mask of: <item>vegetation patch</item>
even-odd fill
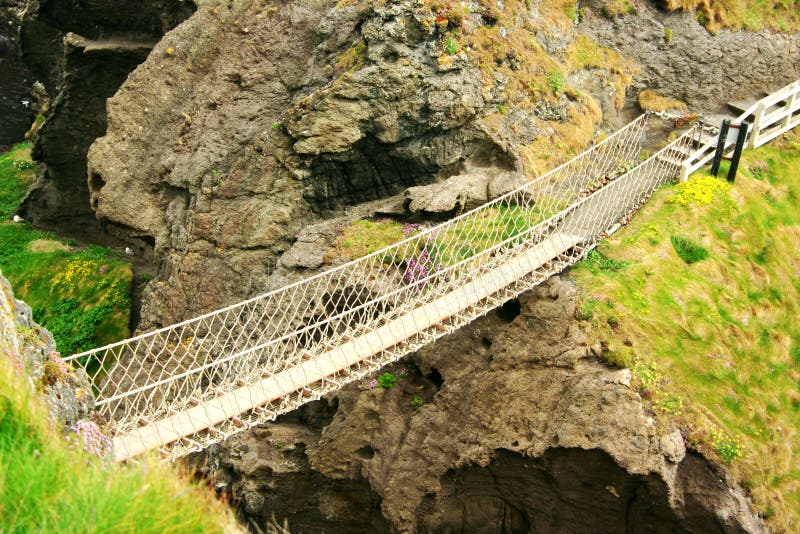
[[[688,105],[682,101],[667,97],[662,96],[655,92],[650,90],[644,90],[639,93],[638,98],[639,107],[643,110],[656,112],[673,111],[688,111]]]
[[[718,460],[752,495],[756,507],[775,531],[793,532],[800,523],[800,433],[795,430],[800,428],[800,283],[797,245],[800,233],[800,136],[794,133],[757,150],[744,152],[735,186],[701,172],[685,184],[664,186],[627,226],[600,245],[598,254],[628,265],[618,270],[598,268],[597,258],[586,260],[571,271],[584,291],[575,316],[585,321],[604,358],[610,363],[631,368],[641,395],[651,402],[655,414],[677,420],[689,445]],[[709,254],[706,260],[690,264],[676,253],[674,236],[692,236]],[[722,187],[709,194],[705,185],[702,194],[686,193],[701,183]],[[723,161],[723,176],[729,165]]]
[[[385,389],[391,389],[394,385],[396,383],[397,379],[395,375],[387,372],[382,374],[377,380],[377,385]]]
[[[636,14],[638,11],[638,7],[635,0],[612,0],[607,2],[602,6],[601,10],[604,16],[610,19],[621,17],[631,14]]]
[[[796,32],[800,27],[800,13],[796,0],[664,0],[663,4],[670,10],[694,11],[697,15],[698,22],[711,32],[716,34],[721,28],[742,29],[753,31],[757,31],[765,28],[782,32]]]
[[[389,246],[402,240],[416,230],[415,226],[405,225],[390,219],[384,219],[377,221],[360,219],[341,227],[335,240],[333,250],[329,251],[328,257],[342,257],[352,261]]]
[[[708,250],[701,245],[686,237],[681,235],[673,235],[670,240],[674,250],[687,264],[692,264],[705,259],[708,258]]]
[[[188,476],[159,461],[143,459],[139,464],[122,465],[99,458],[97,454],[107,453],[107,440],[93,423],[79,423],[65,435],[53,426],[41,398],[27,386],[27,382],[12,365],[13,356],[0,358],[0,496],[0,525],[7,534],[38,532],[59,533],[171,533],[229,532],[235,522],[229,509],[209,490],[189,481]],[[5,341],[0,339],[0,350],[10,351]],[[52,365],[48,373],[61,372]]]
[[[709,175],[695,174],[686,181],[675,186],[673,195],[668,200],[668,202],[679,204],[683,206],[698,205],[707,205],[716,199],[721,200],[726,199],[730,189],[730,184],[715,177]]]
[[[27,223],[12,223],[9,219],[16,211],[35,172],[30,159],[29,147],[22,143],[0,158],[0,218],[0,270],[13,285],[17,297],[27,302],[33,310],[35,320],[53,333],[59,350],[65,354],[70,354],[129,337],[130,306],[129,297],[132,280],[132,268],[110,249],[92,246],[84,250],[74,250],[54,235],[32,229]]]
[[[597,42],[584,35],[578,35],[574,41],[567,47],[566,62],[571,73],[590,68],[606,70],[611,76],[611,83],[615,91],[615,105],[620,110],[624,104],[626,90],[631,84],[637,69],[631,64],[616,50],[600,46]]]

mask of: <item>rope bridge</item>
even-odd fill
[[[109,422],[116,460],[126,460],[155,449],[172,458],[200,450],[237,432],[272,419],[358,379],[464,325],[581,259],[597,242],[624,222],[659,186],[678,177],[684,159],[706,141],[696,126],[643,162],[639,162],[649,115],[643,115],[581,155],[519,188],[480,207],[381,250],[277,290],[184,322],[66,358],[87,371],[97,387],[97,409]]]

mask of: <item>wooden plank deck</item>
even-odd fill
[[[183,412],[149,424],[131,432],[113,438],[115,460],[123,461],[197,433],[241,414],[282,398],[307,386],[342,371],[443,321],[500,290],[577,245],[583,239],[577,236],[559,233],[552,236],[489,272],[437,299],[397,318],[370,332],[351,340],[299,365],[199,404]]]

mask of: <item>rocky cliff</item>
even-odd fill
[[[11,284],[0,274],[0,346],[3,350],[2,357],[18,370],[19,381],[28,381],[31,387],[41,392],[45,396],[52,418],[65,427],[73,427],[81,420],[90,418],[95,406],[95,400],[88,376],[81,370],[72,370],[61,358],[52,335],[33,321],[31,309],[25,302],[15,299]]]
[[[292,529],[305,532],[342,531],[377,532],[762,532],[765,527],[750,511],[741,490],[727,486],[724,474],[686,446],[679,430],[654,415],[632,387],[630,371],[609,368],[599,362],[573,317],[578,290],[567,278],[557,277],[390,369],[400,378],[391,389],[371,388],[367,382],[347,388],[276,422],[231,438],[198,462],[208,461],[207,476],[239,502],[241,515],[260,526],[272,516],[288,517]]]
[[[24,12],[20,33],[20,43],[23,57],[41,84],[39,99],[44,121],[37,124],[32,157],[43,164],[43,172],[22,207],[22,213],[35,223],[54,225],[62,231],[68,229],[79,235],[88,233],[95,220],[88,198],[87,173],[87,152],[92,142],[106,131],[106,100],[115,93],[131,71],[146,58],[149,52],[162,35],[192,13],[195,4],[188,0],[121,2],[112,0],[87,3],[70,0],[30,0]]]
[[[91,200],[97,216],[153,248],[160,265],[160,283],[146,296],[142,314],[145,326],[162,324],[245,297],[268,287],[277,258],[290,247],[303,227],[367,201],[388,197],[409,187],[478,168],[489,174],[524,170],[513,140],[504,138],[504,128],[493,129],[481,120],[502,104],[502,79],[489,82],[464,54],[449,55],[442,50],[446,27],[437,24],[431,12],[410,2],[378,3],[299,1],[285,3],[254,0],[235,4],[211,1],[200,5],[196,14],[166,37],[109,102],[109,133],[93,145],[89,155]],[[542,134],[533,116],[516,115],[513,124],[529,141]],[[474,14],[475,25],[488,23],[482,9]],[[199,275],[204,279],[204,292],[192,289]],[[574,113],[581,113],[583,105],[576,102]]]

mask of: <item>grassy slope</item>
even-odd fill
[[[26,191],[35,170],[23,168],[30,163],[29,147],[22,143],[8,153],[0,155],[0,270],[11,282],[18,298],[27,302],[34,310],[34,318],[54,333],[60,350],[67,354],[77,352],[129,336],[128,326],[130,314],[129,295],[132,278],[131,266],[117,257],[110,250],[98,247],[76,252],[52,235],[34,230],[26,224],[15,224],[9,221]]]
[[[107,462],[67,447],[61,434],[50,426],[40,398],[24,385],[24,378],[13,368],[9,359],[5,357],[0,360],[0,531],[7,533],[193,533],[222,532],[234,525],[231,513],[210,491],[191,483],[164,464],[152,462],[127,466]],[[0,340],[0,348],[6,349],[4,340]]]
[[[764,28],[781,32],[791,32],[800,30],[800,12],[796,0],[666,0],[667,8],[672,9],[693,10],[697,13],[698,21],[705,25],[711,32],[717,32],[722,28],[741,29],[756,31]]]
[[[678,417],[691,444],[728,465],[731,472],[751,492],[756,505],[777,531],[796,532],[800,527],[800,252],[800,136],[796,134],[745,155],[737,182],[730,191],[713,193],[710,204],[669,202],[676,194],[676,186],[662,188],[629,226],[602,244],[600,254],[574,268],[573,275],[584,289],[583,301],[575,314],[591,323],[592,336],[603,345],[608,361],[633,367],[644,396],[652,400],[655,411]],[[678,256],[671,239],[678,234],[702,245],[710,253],[708,258],[689,265]],[[711,192],[696,175],[680,198],[688,199],[691,193]]]

